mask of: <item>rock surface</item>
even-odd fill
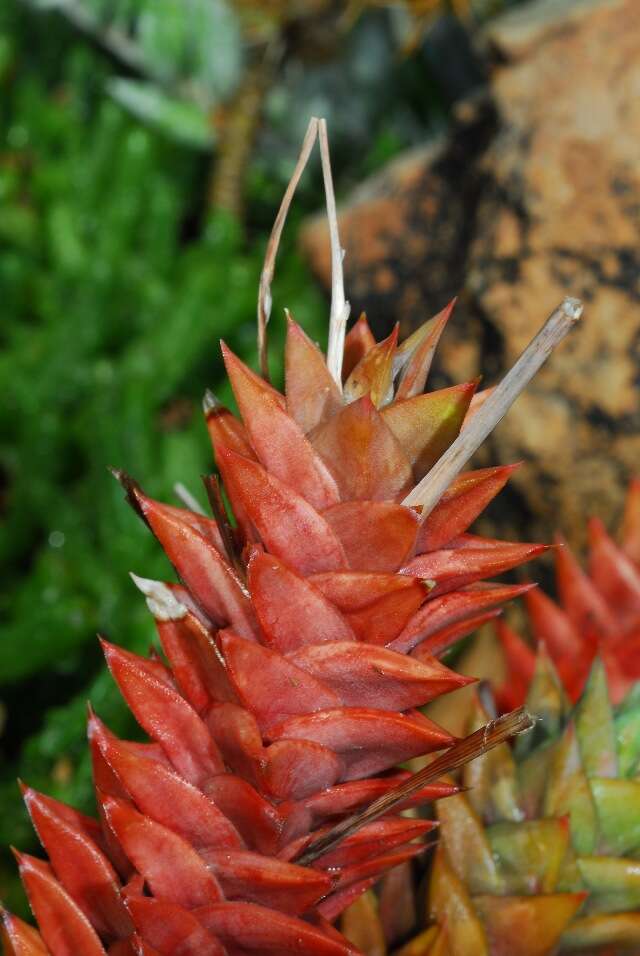
[[[597,513],[611,526],[619,514],[629,476],[640,468],[640,131],[640,5],[634,0],[562,3],[545,0],[495,22],[484,39],[495,55],[490,87],[484,97],[458,105],[455,124],[447,140],[398,160],[355,194],[340,213],[347,286],[354,312],[364,307],[380,332],[397,319],[409,328],[440,308],[458,291],[461,301],[442,343],[436,377],[443,381],[468,379],[483,371],[487,385],[507,370],[556,303],[568,294],[584,298],[586,308],[581,330],[574,332],[512,409],[483,454],[495,461],[526,460],[504,505],[493,512],[494,530],[545,539],[559,526],[574,545],[583,544],[586,514]],[[312,220],[302,233],[303,250],[322,281],[328,281],[329,262],[325,223]]]

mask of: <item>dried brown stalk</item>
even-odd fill
[[[438,502],[447,488],[486,438],[493,430],[525,387],[534,376],[556,346],[560,343],[581,317],[583,309],[582,303],[576,298],[565,298],[550,316],[545,324],[470,422],[422,480],[404,499],[403,504],[410,506],[422,505],[421,520],[425,520]]]
[[[213,516],[218,525],[223,541],[228,559],[243,581],[246,577],[246,569],[243,563],[236,539],[227,512],[222,495],[219,479],[216,475],[201,475],[208,498]]]
[[[125,499],[137,514],[150,529],[150,525],[140,504],[139,497],[142,493],[142,489],[138,482],[122,470],[109,466],[108,469],[125,491]]]
[[[489,723],[460,741],[431,763],[364,809],[353,814],[333,827],[330,831],[308,845],[295,861],[299,865],[308,865],[338,845],[353,833],[391,811],[425,786],[454,771],[463,765],[495,748],[510,738],[530,729],[534,724],[534,720],[524,708],[519,708]]]
[[[315,117],[310,120],[297,163],[284,195],[269,238],[259,285],[257,313],[258,329],[258,348],[261,373],[265,380],[270,381],[268,365],[267,336],[267,326],[272,308],[271,287],[277,254],[285,221],[296,189],[306,165],[318,134],[319,121]]]

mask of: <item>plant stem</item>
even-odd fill
[[[271,284],[274,272],[275,262],[286,217],[299,181],[306,166],[317,136],[319,123],[318,118],[312,117],[309,123],[295,168],[284,195],[268,241],[263,268],[260,276],[257,311],[258,331],[258,346],[261,374],[266,381],[270,381],[268,365],[267,334],[267,326],[270,316],[272,304],[271,293]]]
[[[451,483],[485,439],[499,423],[518,396],[534,376],[556,346],[560,343],[581,317],[583,309],[582,303],[576,298],[565,298],[550,316],[545,324],[471,421],[462,431],[428,473],[404,499],[403,504],[409,506],[422,505],[421,522],[426,519]]]
[[[460,741],[427,766],[365,808],[346,818],[321,837],[309,844],[295,861],[299,865],[308,865],[341,843],[350,835],[394,809],[428,784],[448,774],[506,741],[511,737],[529,730],[534,724],[534,720],[524,708],[519,708],[487,724]]]

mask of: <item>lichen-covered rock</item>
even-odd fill
[[[500,519],[527,529],[529,536],[544,536],[560,524],[572,543],[581,545],[585,513],[597,512],[609,523],[619,514],[628,477],[640,460],[640,171],[636,158],[640,130],[640,6],[634,1],[550,3],[543,0],[495,22],[487,35],[488,46],[497,54],[486,101],[461,104],[450,139],[397,162],[350,202],[343,214],[347,274],[354,307],[365,307],[379,326],[398,319],[410,324],[441,307],[454,292],[462,290],[461,303],[442,343],[439,371],[444,377],[477,374],[480,349],[493,353],[495,378],[513,363],[544,315],[564,293],[579,295],[588,305],[582,333],[564,346],[516,404],[492,439],[501,459],[528,458],[529,466],[514,477],[513,513]],[[311,223],[303,235],[303,245],[318,274],[324,275],[324,235]],[[352,253],[357,236],[359,257]]]

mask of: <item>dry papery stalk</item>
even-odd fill
[[[270,317],[272,304],[271,288],[276,258],[285,221],[298,184],[306,165],[318,134],[319,120],[313,116],[308,126],[297,163],[284,195],[268,241],[263,268],[260,276],[257,311],[258,333],[258,348],[261,373],[265,380],[270,381],[268,362],[267,335],[267,325]]]
[[[246,577],[246,569],[242,560],[222,495],[221,482],[217,475],[203,475],[202,479],[213,516],[218,524],[227,555],[234,568],[243,582]]]
[[[347,321],[350,313],[350,304],[345,300],[343,270],[343,251],[340,244],[337,215],[330,159],[326,121],[322,118],[319,122],[319,138],[331,247],[331,266],[332,287],[329,331],[327,353],[327,366],[339,389],[342,390],[342,362]]]
[[[479,447],[501,420],[516,399],[544,363],[551,353],[580,319],[583,311],[582,303],[578,299],[567,297],[551,314],[544,325],[468,425],[420,482],[404,499],[403,504],[422,507],[421,520],[425,520],[438,502],[447,488]]]
[[[388,813],[424,787],[486,753],[514,736],[527,731],[534,726],[534,718],[523,708],[519,708],[485,725],[453,746],[431,763],[364,809],[352,815],[334,826],[330,831],[308,845],[295,862],[300,865],[308,865],[327,852],[333,849],[349,836],[368,824]]]
[[[326,120],[312,117],[308,126],[297,163],[284,195],[269,238],[259,284],[257,313],[258,325],[258,348],[261,373],[266,380],[270,381],[268,365],[267,328],[272,306],[271,287],[277,254],[285,221],[296,189],[307,163],[316,140],[319,136],[322,169],[330,236],[332,269],[332,291],[327,354],[327,365],[339,389],[342,390],[342,357],[346,326],[350,311],[349,303],[345,300],[342,262],[343,254],[339,238],[337,214],[330,160]]]

